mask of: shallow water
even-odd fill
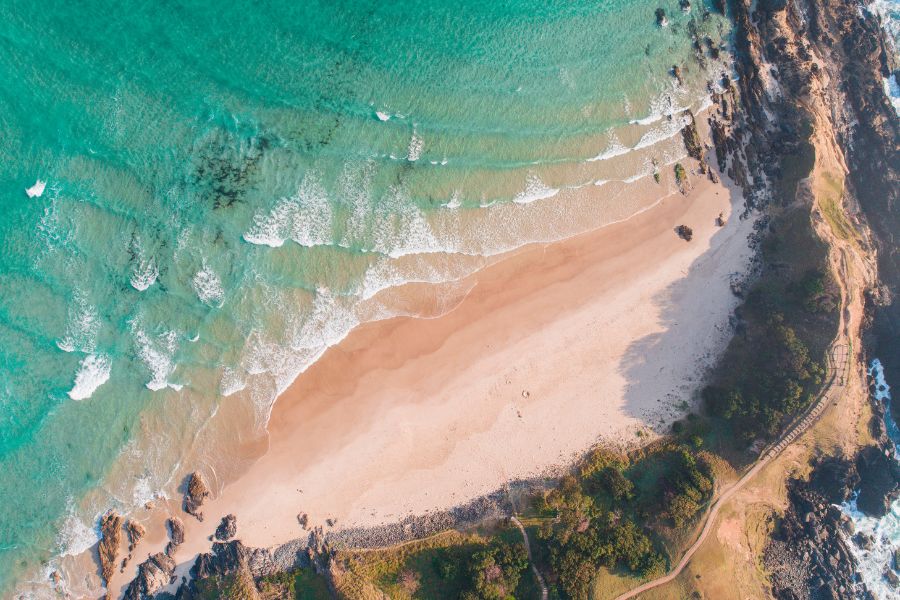
[[[666,2],[671,26],[660,29],[653,20],[658,3],[644,0],[473,2],[402,2],[164,3],[5,3],[0,9],[0,485],[0,595],[29,580],[43,582],[61,554],[78,554],[96,541],[96,517],[111,506],[126,512],[161,494],[172,494],[179,479],[200,461],[221,482],[242,465],[224,440],[251,441],[263,432],[273,400],[301,371],[358,323],[403,312],[377,292],[409,281],[440,282],[457,279],[484,264],[485,258],[532,241],[559,239],[626,216],[674,188],[666,176],[658,186],[650,175],[682,157],[679,109],[704,105],[707,83],[727,70],[705,50],[701,67],[690,44],[691,27],[719,43],[728,33],[723,16],[680,12],[676,2]],[[668,70],[678,63],[686,83],[677,87]]]

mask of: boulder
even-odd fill
[[[195,471],[190,475],[185,496],[183,505],[184,511],[196,517],[199,521],[203,521],[203,514],[199,510],[203,503],[211,494],[210,490],[203,476],[199,471]]]
[[[851,538],[855,545],[861,549],[870,550],[874,547],[875,541],[872,536],[863,532],[858,532]]]
[[[120,571],[123,571],[132,558],[134,549],[146,534],[146,529],[141,523],[130,518],[125,524],[125,529],[128,540],[128,554],[122,561]]]
[[[116,559],[122,539],[122,530],[123,518],[114,511],[110,511],[103,516],[100,523],[101,538],[98,547],[98,559],[104,584],[108,583],[113,576],[116,564]]]
[[[663,8],[659,8],[655,11],[656,23],[659,27],[664,27],[668,26],[668,21],[665,10]]]
[[[167,544],[165,552],[167,555],[171,556],[179,545],[183,544],[185,539],[184,526],[183,522],[177,517],[171,517],[166,522],[166,526],[169,534],[170,542]]]
[[[146,528],[139,522],[133,519],[129,519],[126,523],[125,527],[129,542],[128,550],[130,554],[146,534]]]
[[[237,528],[235,515],[229,514],[222,518],[221,522],[217,528],[215,534],[215,538],[220,541],[228,541],[236,535]]]
[[[897,463],[891,458],[887,457],[879,447],[874,445],[865,447],[856,455],[856,467],[860,479],[859,494],[857,498],[857,507],[867,515],[880,518],[886,515],[893,500],[900,490],[898,486],[898,472]]]
[[[124,595],[124,600],[149,600],[160,590],[174,581],[174,573],[176,565],[175,560],[163,553],[158,553],[151,556],[139,566],[137,577],[129,584]]]

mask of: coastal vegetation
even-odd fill
[[[745,300],[736,312],[737,330],[702,396],[707,414],[716,422],[721,433],[716,439],[727,447],[744,449],[755,442],[772,439],[790,417],[811,404],[825,377],[825,352],[837,328],[838,291],[826,263],[826,247],[813,233],[807,209],[791,207],[774,218],[771,230],[760,246],[763,273],[745,294]]]

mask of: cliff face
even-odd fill
[[[841,334],[855,342],[866,325],[866,352],[882,359],[889,380],[900,381],[900,302],[894,301],[900,280],[900,257],[897,246],[900,223],[900,123],[883,89],[882,77],[890,74],[891,60],[879,23],[857,2],[849,0],[732,0],[728,7],[734,22],[739,92],[743,110],[738,112],[728,150],[746,165],[746,189],[756,205],[793,202],[806,194],[813,199],[815,229],[829,242],[832,267],[842,286]],[[766,549],[764,558],[774,596],[781,598],[867,597],[854,575],[855,565],[845,543],[848,524],[830,504],[846,500],[854,489],[860,490],[861,508],[874,515],[883,514],[891,497],[897,493],[900,476],[883,454],[890,443],[880,426],[871,428],[878,444],[860,449],[854,457],[817,463],[810,481],[792,480],[788,485],[789,505]],[[809,131],[814,160],[809,176],[789,172],[803,162],[802,132]],[[860,297],[866,297],[865,312]]]
[[[809,3],[810,26],[808,38],[820,48],[828,50],[833,58],[836,95],[843,100],[838,106],[839,140],[848,162],[848,187],[862,211],[873,234],[873,241],[878,250],[878,267],[881,286],[870,298],[874,320],[867,346],[872,355],[881,358],[888,380],[900,380],[900,305],[898,290],[900,284],[900,158],[900,120],[883,91],[883,77],[888,77],[896,64],[877,21],[854,2],[830,0]]]

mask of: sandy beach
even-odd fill
[[[626,221],[554,244],[527,246],[451,287],[446,295],[420,294],[422,314],[453,297],[456,306],[435,318],[398,318],[362,325],[303,374],[277,402],[270,420],[268,450],[250,469],[203,506],[203,523],[181,513],[177,498],[153,511],[147,540],[138,548],[134,564],[166,544],[159,518],[166,509],[184,517],[187,540],[175,556],[186,566],[211,544],[208,539],[224,514],[236,514],[239,538],[248,546],[267,547],[307,535],[298,523],[298,514],[308,513],[310,527],[340,528],[372,526],[455,506],[495,490],[511,480],[547,473],[564,466],[598,442],[633,447],[661,434],[695,402],[699,380],[729,338],[728,319],[737,302],[729,281],[747,268],[751,253],[747,241],[753,220],[736,218],[743,201],[736,190],[694,176],[694,189],[686,195],[674,194]],[[674,227],[687,223],[695,234],[689,243],[677,236]],[[132,577],[131,567],[113,581],[113,590]],[[723,228],[715,223],[720,212],[728,221]]]

